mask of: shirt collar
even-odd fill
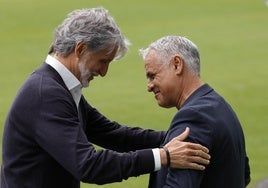
[[[54,68],[59,74],[63,80],[65,84],[71,93],[75,102],[77,106],[77,108],[82,94],[82,86],[80,82],[65,66],[59,61],[50,55],[48,55],[45,61],[48,64]]]

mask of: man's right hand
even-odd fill
[[[187,126],[185,131],[181,134],[178,136],[174,138],[168,143],[164,146],[169,152],[170,156],[170,167],[173,168],[188,169],[203,170],[205,169],[205,165],[209,165],[210,159],[209,150],[205,147],[199,144],[192,143],[188,142],[183,142],[183,140],[187,138],[189,134],[190,130]],[[167,158],[165,150],[162,148],[160,148],[161,162],[162,165],[167,165]]]

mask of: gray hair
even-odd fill
[[[178,55],[182,58],[185,63],[185,64],[190,71],[195,74],[200,75],[200,59],[198,49],[196,45],[191,41],[188,39],[184,37],[178,36],[166,36],[159,39],[151,44],[144,50],[143,49],[139,50],[140,54],[144,60],[148,54],[151,50],[155,50],[158,58],[159,58],[162,64],[166,63],[167,65],[170,61],[174,56],[174,55]]]
[[[113,51],[114,47],[118,47],[115,59],[119,59],[125,55],[128,49],[130,42],[124,37],[115,21],[106,9],[99,7],[101,8],[81,9],[75,10],[67,15],[67,18],[59,25],[55,31],[54,36],[54,40],[51,46],[49,53],[55,53],[61,55],[65,57],[74,51],[76,44],[82,42],[86,42],[89,52],[94,52],[106,49]]]

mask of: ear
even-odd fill
[[[172,62],[171,62],[173,70],[174,70],[177,75],[178,75],[182,74],[184,66],[184,62],[182,58],[178,55],[176,55],[172,58]]]
[[[76,44],[74,51],[76,57],[79,58],[84,54],[87,50],[86,44],[84,42],[80,42]]]

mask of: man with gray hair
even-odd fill
[[[171,123],[164,141],[162,143],[163,147],[168,155],[169,149],[164,145],[177,136],[181,134],[187,126],[192,130],[186,140],[192,142],[201,144],[207,147],[210,151],[211,159],[210,163],[204,171],[200,171],[189,169],[176,169],[168,165],[160,170],[151,174],[150,178],[149,187],[154,188],[170,187],[175,188],[243,188],[250,182],[250,171],[245,146],[244,136],[242,128],[236,115],[229,104],[207,84],[203,83],[200,78],[200,60],[197,46],[187,38],[178,36],[166,36],[149,45],[147,49],[139,50],[145,62],[145,69],[148,83],[147,87],[149,92],[153,92],[155,98],[160,106],[166,108],[176,107],[178,111],[175,115]]]
[[[128,127],[108,119],[88,103],[82,94],[82,87],[87,87],[92,79],[98,75],[105,76],[111,61],[123,57],[127,51],[129,43],[120,31],[115,21],[104,8],[93,8],[72,11],[55,32],[54,39],[45,62],[29,76],[19,91],[11,107],[6,119],[3,136],[2,159],[0,188],[80,188],[80,181],[88,183],[102,184],[121,181],[130,177],[155,171],[166,165],[169,157],[173,168],[188,168],[203,170],[209,161],[208,149],[198,144],[182,142],[189,133],[189,128],[181,135],[165,145],[170,151],[170,155],[166,155],[164,149],[159,147],[166,133],[162,131],[144,130],[137,127]],[[105,149],[96,150],[93,144],[101,146]]]

